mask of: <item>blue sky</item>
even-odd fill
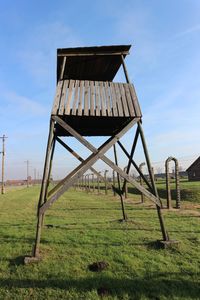
[[[41,175],[47,138],[50,112],[55,91],[56,77],[56,49],[68,47],[115,44],[132,44],[131,54],[126,60],[131,80],[135,85],[143,114],[143,124],[152,162],[155,167],[163,167],[164,160],[171,155],[178,157],[183,167],[187,167],[199,154],[200,144],[200,120],[199,116],[200,106],[200,0],[173,0],[107,1],[19,1],[4,1],[0,0],[0,36],[1,40],[0,55],[0,135],[5,134],[9,137],[6,142],[6,178],[24,178],[26,174],[25,160],[30,160],[30,172],[32,176],[35,168]],[[54,175],[57,179],[74,166],[76,160],[70,159],[60,147],[56,155]],[[124,140],[125,146],[129,144],[130,136]],[[139,163],[143,159],[138,152],[137,158]],[[120,74],[115,80],[124,80]],[[76,145],[82,154],[86,155],[83,150]],[[67,161],[63,163],[65,157]]]

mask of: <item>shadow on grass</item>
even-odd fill
[[[200,274],[190,274],[184,275],[179,273],[175,274],[171,273],[159,273],[142,277],[128,278],[111,278],[105,275],[103,275],[91,278],[90,277],[83,279],[58,279],[60,278],[36,280],[24,279],[14,279],[6,278],[0,282],[0,288],[35,288],[44,289],[48,288],[55,289],[61,289],[68,290],[72,289],[79,293],[80,292],[89,292],[100,288],[104,288],[108,291],[110,295],[121,297],[125,295],[131,296],[131,299],[141,299],[141,297],[146,297],[152,299],[160,299],[160,297],[167,297],[168,299],[178,297],[188,299],[199,299],[200,291],[200,286],[197,277]]]

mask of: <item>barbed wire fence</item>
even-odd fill
[[[43,162],[34,160],[31,157],[26,160],[16,161],[5,161],[5,185],[32,185],[41,184],[43,171]],[[102,169],[104,170],[99,171],[99,176],[93,173],[88,173],[83,175],[83,177],[79,179],[76,185],[76,189],[85,191],[90,192],[95,192],[99,193],[104,192],[106,195],[111,187],[111,182],[114,187],[116,184],[116,174],[106,169]],[[189,155],[187,156],[177,157],[179,164],[179,172],[183,172],[183,175],[186,170],[199,155]],[[51,176],[51,182],[55,183],[60,180],[67,170],[62,163],[58,163],[54,166],[56,170],[53,170]],[[165,174],[165,160],[158,161],[152,161],[152,165],[155,176],[162,175],[164,178]],[[136,179],[139,175],[135,169],[131,169],[130,175]],[[174,173],[174,167],[173,165],[169,168],[170,173]],[[143,173],[146,174],[147,172],[146,166],[144,164],[143,169]],[[144,162],[141,161],[137,163],[139,165]],[[114,190],[113,195],[116,196],[115,188]],[[27,170],[27,162],[29,162],[28,165],[28,173]],[[123,167],[126,168],[126,166]]]

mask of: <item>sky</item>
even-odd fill
[[[148,0],[124,1],[118,0],[86,1],[54,1],[48,0],[22,1],[0,0],[0,137],[4,134],[9,137],[6,141],[6,179],[26,178],[26,160],[29,160],[29,173],[33,178],[35,170],[40,177],[42,173],[48,133],[50,114],[56,87],[56,48],[127,44],[132,44],[130,55],[125,59],[131,81],[135,86],[143,115],[143,127],[152,163],[155,169],[164,168],[164,161],[169,156],[176,156],[184,170],[200,155],[200,120],[199,116],[200,108],[200,0]],[[53,171],[53,177],[60,178],[77,164],[76,160],[70,157],[62,148],[57,146]],[[86,158],[88,153],[73,141],[68,141]],[[131,135],[123,139],[124,146],[129,147]],[[139,150],[136,157],[138,163],[143,161],[142,155]],[[115,81],[125,81],[120,72]],[[120,163],[125,167],[126,161],[120,156]],[[97,145],[102,139],[90,139]],[[104,170],[107,166],[99,165],[100,170]]]

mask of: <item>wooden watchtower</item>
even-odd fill
[[[142,194],[155,203],[161,228],[163,243],[170,243],[169,238],[166,230],[161,212],[161,203],[155,185],[148,153],[141,122],[142,115],[134,87],[130,82],[124,60],[130,49],[130,45],[121,45],[119,46],[110,46],[77,48],[57,49],[57,82],[56,93],[51,114],[49,133],[43,177],[38,207],[38,219],[35,243],[32,260],[36,259],[39,255],[39,248],[41,232],[44,215],[47,209],[66,191],[89,169],[93,169],[93,165],[97,160],[101,159],[119,175],[124,178],[124,185],[118,191],[121,201],[124,220],[126,218],[123,205],[123,198],[126,182],[128,182],[139,190]],[[49,191],[49,182],[54,153],[55,143],[60,143],[66,150],[70,152],[81,161],[80,165],[71,172],[54,187]],[[149,173],[150,181],[147,180],[134,160],[134,153],[139,137],[141,140]],[[63,136],[67,137],[72,136],[92,152],[85,161],[66,144],[62,139]],[[132,141],[132,148],[130,154],[119,140],[134,125],[137,129]],[[125,171],[118,166],[115,145],[117,142],[123,151],[128,158],[128,165]],[[85,136],[108,136],[107,141],[97,148],[86,140]],[[141,185],[129,175],[131,165],[133,165],[145,182],[148,187],[148,189]],[[121,65],[124,71],[126,83],[114,83],[113,80]],[[105,154],[112,147],[114,146],[115,162],[109,159]]]

